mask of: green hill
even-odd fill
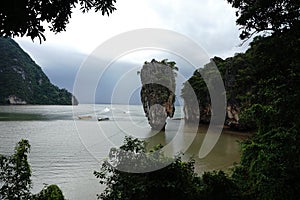
[[[9,38],[0,38],[0,104],[29,104],[52,105],[71,105],[73,100],[76,104],[77,102],[76,98],[69,92],[65,89],[61,89],[56,86],[52,84],[48,78],[42,70],[30,57],[27,53],[23,51],[21,47],[13,40]]]
[[[274,110],[272,117],[268,117],[269,121],[265,124],[272,124],[276,122],[274,127],[288,127],[293,127],[295,124],[300,125],[300,120],[299,116],[300,110],[300,52],[300,34],[299,29],[287,31],[281,34],[276,34],[266,37],[257,37],[252,41],[248,50],[244,53],[240,53],[224,60],[215,56],[212,60],[217,67],[223,79],[227,98],[226,119],[225,124],[238,129],[246,129],[253,128],[259,119],[263,117],[267,111],[263,112],[257,111],[257,105],[262,105],[266,107],[268,111]],[[184,113],[188,119],[192,120],[200,116],[200,122],[209,123],[212,113],[210,109],[211,105],[210,95],[205,82],[202,76],[212,76],[214,68],[210,69],[210,64],[195,71],[193,75],[185,84],[182,90],[182,93],[188,112]],[[190,95],[187,85],[190,85],[197,95],[197,99],[199,104],[200,112],[193,112],[195,108],[194,104],[188,106]]]

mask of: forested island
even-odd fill
[[[227,101],[227,105],[225,125],[237,130],[243,130],[256,129],[257,122],[263,124],[261,119],[263,111],[274,112],[273,114],[269,113],[269,121],[265,125],[272,123],[286,127],[293,127],[294,124],[299,124],[299,119],[296,114],[299,113],[299,104],[300,84],[299,75],[300,71],[298,66],[300,62],[299,55],[300,55],[299,44],[299,30],[289,30],[282,33],[266,37],[257,36],[252,43],[251,41],[250,48],[244,53],[240,53],[224,60],[218,57],[210,59],[217,67],[221,74],[225,86]],[[209,123],[211,115],[211,105],[209,93],[201,74],[208,75],[214,73],[210,67],[207,65],[195,71],[193,75],[185,84],[182,90],[182,96],[186,103],[190,99],[187,84],[191,85],[198,99],[200,111],[200,123]],[[185,113],[187,120],[193,121],[198,113]],[[268,119],[265,115],[264,120]],[[258,109],[264,109],[259,111]],[[275,121],[270,119],[276,119]]]
[[[0,105],[23,105],[27,104],[48,105],[67,105],[78,104],[76,98],[69,92],[65,89],[61,89],[52,84],[41,68],[30,57],[13,39],[0,37]]]

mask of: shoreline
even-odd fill
[[[238,136],[239,137],[242,139],[246,139],[254,135],[255,133],[256,132],[244,131],[245,132],[232,130],[229,128],[223,128],[222,133],[230,135]]]

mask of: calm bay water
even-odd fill
[[[22,138],[28,139],[31,145],[31,151],[29,156],[29,160],[32,170],[33,192],[37,192],[41,190],[45,184],[56,184],[60,186],[64,193],[66,199],[96,199],[96,194],[101,192],[104,187],[99,184],[97,179],[93,175],[93,170],[99,170],[102,161],[107,155],[111,147],[121,145],[125,136],[128,135],[145,139],[149,142],[149,146],[155,145],[159,143],[165,145],[172,144],[174,148],[174,155],[177,150],[176,146],[183,146],[185,154],[184,158],[194,157],[196,161],[196,170],[200,173],[205,170],[220,169],[225,169],[231,166],[235,162],[239,162],[240,152],[240,148],[237,141],[242,138],[238,135],[227,132],[223,132],[217,143],[212,150],[206,157],[201,159],[197,156],[206,132],[206,127],[199,128],[195,137],[190,144],[182,143],[178,140],[175,140],[175,135],[188,134],[195,131],[196,129],[184,125],[183,120],[168,120],[165,133],[158,133],[152,132],[143,113],[142,106],[108,105],[80,105],[73,108],[72,106],[0,106],[0,154],[12,154],[16,143]],[[175,118],[182,118],[181,107],[176,108]],[[110,121],[104,121],[98,122],[96,117],[109,117]],[[85,119],[78,119],[79,116]]]

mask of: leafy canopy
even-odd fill
[[[116,0],[70,0],[66,1],[62,0],[42,0],[44,1],[36,0],[11,0],[7,1],[0,1],[0,36],[8,37],[15,36],[28,36],[32,39],[38,37],[40,41],[47,40],[43,34],[45,30],[44,25],[41,24],[45,22],[50,24],[49,29],[54,32],[58,33],[65,30],[70,18],[71,18],[72,10],[74,8],[79,4],[81,12],[85,13],[92,9],[96,12],[101,11],[101,15],[110,14],[117,9],[114,6]]]
[[[258,129],[256,134],[249,140],[242,143],[242,151],[241,162],[234,170],[232,177],[240,188],[244,199],[299,199],[300,195],[300,189],[299,185],[300,175],[300,159],[299,154],[300,150],[299,125],[300,127],[299,112],[299,100],[300,90],[299,86],[300,76],[300,61],[299,57],[300,49],[300,33],[299,29],[300,11],[300,2],[293,0],[278,0],[274,1],[258,0],[254,1],[250,0],[228,0],[234,7],[239,9],[237,24],[242,26],[243,31],[240,37],[243,39],[247,38],[256,32],[266,31],[270,30],[272,34],[267,37],[256,37],[251,44],[251,48],[244,54],[247,62],[254,66],[252,75],[253,79],[252,88],[251,104],[247,111],[243,113],[246,118],[254,120]]]
[[[30,166],[27,160],[27,155],[30,150],[30,145],[28,140],[21,140],[15,148],[15,152],[13,155],[9,156],[0,155],[0,182],[2,183],[2,187],[0,189],[0,199],[8,199],[12,200],[23,199],[28,199],[30,195],[31,181],[30,177],[31,175],[31,171]]]
[[[253,138],[242,143],[242,156],[240,165],[235,167],[232,177],[240,188],[244,199],[299,199],[300,195],[300,160],[299,153],[300,155],[299,141],[300,137],[298,130],[295,128],[274,127],[273,129],[265,132],[259,131]]]
[[[28,140],[21,139],[16,146],[14,154],[9,156],[1,155],[0,153],[0,199],[9,200],[63,200],[65,199],[61,190],[57,185],[53,185],[45,186],[40,193],[34,195],[30,192],[31,186],[31,169],[27,159],[30,151],[30,145]]]
[[[144,168],[155,163],[163,163],[171,159],[166,157],[160,152],[161,146],[157,146],[155,149],[156,156],[151,156],[147,154],[145,142],[126,136],[124,144],[118,149],[111,149],[118,154],[114,154],[113,159],[117,161],[114,166],[110,162],[106,161],[102,164],[100,172],[95,171],[94,175],[99,179],[101,184],[106,184],[106,189],[97,197],[106,200],[140,200],[167,199],[178,200],[185,199],[189,200],[200,199],[238,199],[239,193],[236,186],[231,179],[226,176],[224,172],[207,172],[201,177],[194,173],[194,161],[192,160],[186,162],[182,161],[180,157],[171,160],[170,164],[158,170],[141,173],[129,173],[118,169],[120,165],[128,164],[128,159],[132,159],[134,163],[137,162],[137,158],[144,154],[144,162],[138,164],[140,167]],[[111,160],[112,154],[110,153],[109,158]]]
[[[61,190],[57,185],[50,185],[45,187],[40,191],[41,192],[33,196],[33,200],[65,200],[65,199]]]
[[[246,39],[252,36],[253,34],[264,31],[271,31],[271,33],[279,33],[285,30],[290,29],[295,29],[299,28],[300,12],[300,4],[299,0],[227,0],[233,7],[239,9],[236,13],[237,19],[236,23],[241,26],[242,32],[240,36],[241,39]]]

